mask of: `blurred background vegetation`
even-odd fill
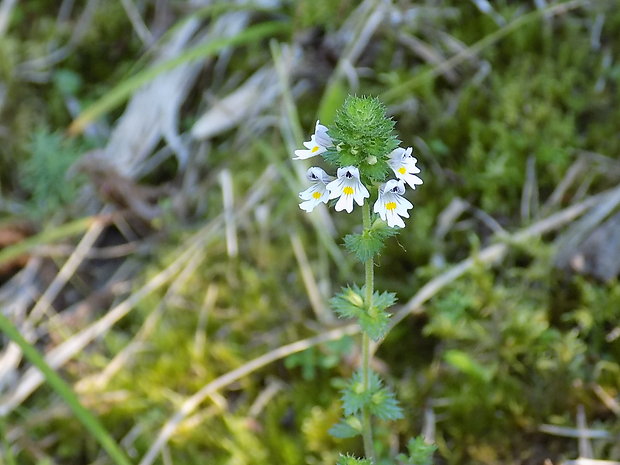
[[[297,206],[305,168],[291,164],[292,153],[311,134],[317,117],[328,124],[347,94],[379,96],[386,104],[405,147],[413,145],[425,183],[410,198],[415,205],[412,221],[384,252],[377,270],[377,288],[397,292],[399,322],[376,352],[375,368],[394,386],[406,414],[394,430],[378,426],[377,439],[383,451],[403,451],[406,438],[422,433],[437,443],[436,464],[575,463],[576,457],[620,462],[620,190],[620,9],[617,1],[487,0],[298,0],[217,1],[199,0],[2,0],[0,10],[0,308],[75,389],[136,464],[151,451],[156,464],[334,464],[340,451],[362,451],[359,442],[332,439],[326,432],[339,417],[339,378],[348,377],[359,361],[350,329],[334,318],[326,302],[343,284],[362,281],[362,267],[341,249],[342,237],[360,224],[359,212],[331,217],[325,209],[306,216]],[[109,460],[63,403],[5,338],[0,353],[1,462],[24,464],[105,464]],[[210,382],[281,346],[324,333],[330,339],[293,354],[293,349],[214,387]],[[183,412],[162,444],[154,444],[163,426]]]

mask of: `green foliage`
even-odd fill
[[[341,455],[337,465],[373,465],[373,462],[369,459],[362,459],[347,455],[345,456]]]
[[[329,433],[333,436],[337,438],[349,438],[357,436],[362,434],[362,424],[360,418],[356,415],[352,415],[340,420],[337,424],[330,428]]]
[[[374,97],[365,97],[349,96],[341,107],[336,113],[334,124],[329,126],[329,134],[332,138],[336,149],[323,153],[325,159],[336,166],[341,167],[353,165],[359,168],[362,180],[370,184],[384,181],[391,170],[387,162],[389,153],[400,144],[394,133],[394,121],[386,116],[386,109],[384,104]]]
[[[384,247],[385,241],[388,238],[397,235],[401,231],[397,228],[392,228],[379,218],[377,218],[369,229],[365,229],[361,234],[349,234],[344,237],[344,244],[348,251],[356,256],[361,262],[365,262],[369,259],[379,254]]]
[[[373,372],[370,373],[368,390],[364,390],[363,376],[361,371],[356,371],[341,392],[341,396],[345,417],[348,417],[359,414],[363,408],[368,408],[371,414],[376,416],[384,420],[393,420],[403,418],[402,410],[392,390],[385,386],[377,374]]]
[[[34,133],[28,146],[31,156],[22,166],[22,185],[30,194],[30,205],[33,213],[37,216],[47,215],[71,203],[76,197],[79,179],[68,174],[68,169],[81,153],[79,144],[73,140],[67,140],[60,132],[49,132],[45,130],[39,130]]]
[[[374,340],[379,340],[384,336],[388,326],[390,314],[385,310],[396,303],[396,298],[394,293],[386,292],[380,293],[377,291],[373,292],[372,304],[369,309],[364,300],[365,292],[364,287],[360,288],[355,286],[345,288],[338,294],[330,300],[331,305],[335,312],[342,318],[357,318],[361,328],[366,333]]]
[[[338,2],[334,2],[331,0],[301,0],[294,3],[295,7],[295,19],[301,27],[314,27],[318,26],[327,29],[332,29],[338,25],[342,18],[347,16],[350,12],[355,3],[351,0],[346,0]]]
[[[483,382],[487,382],[491,380],[494,372],[492,368],[485,367],[472,358],[468,353],[459,350],[454,349],[444,352],[444,360],[450,365],[474,379]]]
[[[471,253],[472,236],[482,244],[489,242],[489,228],[465,212],[443,238],[436,236],[439,214],[457,197],[483,209],[511,232],[528,220],[519,215],[528,157],[534,157],[537,190],[543,203],[585,150],[613,158],[620,152],[619,42],[620,12],[614,1],[600,1],[536,21],[459,63],[452,81],[447,71],[388,102],[405,145],[415,145],[423,172],[433,174],[416,194],[416,222],[381,250],[380,288],[395,289],[408,300],[420,286]],[[528,241],[518,254],[510,253],[498,268],[478,270],[459,279],[425,305],[424,318],[409,319],[398,325],[381,347],[380,356],[391,368],[401,401],[414,413],[431,402],[437,416],[438,461],[452,465],[471,463],[542,463],[548,456],[554,463],[577,456],[577,441],[539,433],[541,422],[574,427],[577,405],[584,405],[590,426],[618,432],[620,421],[591,389],[599,386],[614,399],[620,392],[620,340],[617,336],[620,285],[617,281],[601,283],[585,278],[556,278],[550,266],[551,237],[544,236],[546,255]],[[142,431],[132,446],[139,458],[182,401],[210,381],[273,348],[308,336],[307,296],[290,245],[287,225],[297,220],[297,208],[281,183],[274,182],[263,206],[270,213],[258,222],[259,208],[239,222],[239,259],[229,259],[222,237],[209,243],[209,260],[175,293],[152,332],[140,332],[141,347],[100,391],[85,394],[112,435],[119,440],[131,429]],[[3,124],[0,164],[3,208],[33,191],[20,183],[34,127],[64,128],[69,122],[65,96],[76,98],[83,107],[123,80],[145,46],[134,33],[121,3],[100,2],[90,26],[79,1],[67,21],[57,20],[59,2],[36,0],[18,3],[0,44]],[[330,376],[341,375],[352,361],[331,348],[325,345],[300,355],[288,372],[278,363],[264,367],[217,395],[179,429],[169,447],[170,462],[190,465],[336,464],[338,450],[359,450],[359,437],[348,440],[330,438],[326,431],[339,420],[339,402],[334,402]],[[276,16],[293,19],[295,40],[304,48],[298,71],[306,84],[296,109],[306,127],[313,126],[322,89],[327,88],[320,120],[327,125],[350,84],[332,73],[339,51],[330,32],[356,20],[348,15],[358,2],[288,2]],[[94,462],[102,455],[77,422],[68,421],[49,389],[40,389],[8,421],[5,451],[15,450],[19,464]],[[156,261],[198,224],[212,219],[219,211],[221,196],[211,177],[224,165],[234,173],[235,203],[240,205],[264,167],[244,134],[233,130],[211,141],[206,183],[195,183],[201,207],[185,222],[170,221],[155,242],[147,242]],[[447,1],[436,7],[416,9],[416,20],[401,23],[397,34],[414,35],[448,58],[454,53],[444,34],[469,45],[500,28],[470,2]],[[400,44],[390,28],[378,28],[360,57],[359,92],[378,95],[434,67]],[[109,333],[64,367],[63,375],[71,382],[106,368],[163,300],[163,292],[145,300]],[[203,69],[202,82],[213,82],[214,98],[225,95],[271,57],[257,46],[253,54],[235,53],[216,68],[222,78],[211,80],[210,67]],[[588,168],[569,186],[558,207],[617,183],[612,171],[599,175],[598,156],[587,156]],[[352,283],[350,274],[332,271],[334,264],[309,230],[300,233],[322,292],[331,279]],[[50,56],[54,44],[65,44],[78,20],[90,30],[63,62],[30,72],[25,64],[32,59]],[[420,416],[407,413],[406,418],[386,429],[377,421],[374,441],[383,447],[381,463],[398,463],[385,457],[391,440],[419,429]],[[205,288],[217,287],[217,302],[209,309],[203,349],[193,344]],[[269,146],[276,163],[289,157],[278,130],[260,129],[249,139]],[[285,386],[255,418],[247,413],[272,378],[283,379]],[[149,258],[141,256],[129,266],[132,288],[161,270],[160,262],[139,270]],[[509,21],[534,8],[533,2],[492,2],[495,10]],[[594,439],[595,457],[620,460],[617,440]],[[190,96],[179,116],[191,122],[204,104]],[[90,281],[78,273],[67,288],[84,296]],[[81,329],[72,327],[41,341],[48,345]],[[147,5],[143,16],[148,28],[159,13]],[[174,7],[165,11],[166,18],[185,20]],[[601,25],[599,49],[595,46],[597,25]],[[337,221],[357,221],[355,213]],[[394,2],[394,8],[407,7],[407,2]],[[86,317],[97,318],[102,307]]]
[[[545,282],[541,274],[545,268],[539,268],[546,260],[520,272],[513,271],[510,278],[497,279],[494,271],[478,269],[469,277],[454,285],[452,290],[441,293],[428,309],[429,320],[423,334],[442,340],[442,349],[436,361],[443,367],[429,378],[434,387],[434,395],[449,398],[451,402],[437,411],[445,417],[447,428],[457,441],[474,442],[483,449],[485,444],[493,450],[501,450],[510,440],[510,433],[551,421],[552,412],[564,411],[584,394],[574,386],[579,380],[594,377],[596,363],[585,363],[586,346],[573,329],[562,330],[551,324],[547,298],[541,283]],[[579,308],[565,314],[564,318],[582,313]],[[563,396],[549,396],[549,392],[557,392],[565,391]],[[467,423],[467,428],[447,426]],[[591,308],[590,312],[598,316],[601,312]],[[605,375],[600,381],[611,379]],[[601,309],[610,308],[599,304]]]
[[[408,456],[404,454],[399,454],[396,459],[407,465],[432,465],[433,461],[433,455],[437,449],[437,446],[433,444],[428,444],[423,437],[419,436],[418,437],[409,439],[407,446],[408,452]]]
[[[318,348],[314,347],[299,353],[290,356],[285,359],[285,367],[290,368],[300,367],[302,371],[302,377],[306,380],[315,380],[317,373],[317,369],[328,369],[337,366],[341,361],[344,355],[350,352],[353,341],[350,337],[345,337],[339,340],[327,343],[324,348]]]

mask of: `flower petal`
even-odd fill
[[[346,213],[351,213],[353,209],[353,196],[351,195],[346,194],[342,194],[339,199],[335,206],[335,210],[338,211],[346,210],[348,212]]]

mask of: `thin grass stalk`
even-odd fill
[[[42,355],[38,352],[36,348],[27,342],[17,329],[6,316],[0,313],[0,330],[19,346],[25,356],[42,374],[49,385],[66,403],[73,412],[77,418],[99,443],[108,454],[114,463],[118,465],[131,465],[131,463],[122,450],[107,431],[93,414],[81,404],[77,396],[70,386],[46,363]]]

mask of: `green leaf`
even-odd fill
[[[373,306],[382,311],[383,311],[392,306],[396,303],[397,299],[395,293],[385,291],[380,294],[376,291],[373,295]]]
[[[358,287],[355,284],[352,288],[350,287],[343,288],[341,292],[331,299],[330,303],[334,311],[342,318],[359,318],[365,311],[364,305],[363,290]]]
[[[364,301],[365,291],[365,287],[354,286],[345,288],[330,301],[332,307],[337,314],[342,318],[357,318],[362,330],[371,337],[375,341],[381,339],[385,334],[388,328],[390,314],[385,310],[396,302],[396,298],[394,293],[387,292],[379,293],[374,291],[373,296],[372,304],[368,310]]]
[[[340,455],[340,457],[337,463],[337,465],[373,465],[373,462],[369,459],[362,459],[347,455],[346,456],[342,455]]]
[[[328,433],[337,438],[349,438],[354,437],[361,434],[362,430],[362,425],[360,419],[356,416],[349,416],[333,426]]]
[[[369,409],[372,414],[383,420],[394,420],[403,418],[402,408],[400,407],[395,395],[391,389],[386,386],[382,387],[372,394]]]
[[[360,412],[364,406],[368,405],[372,390],[372,385],[369,390],[364,390],[362,371],[357,371],[347,383],[345,387],[342,391],[343,411],[344,409],[345,416],[350,416]]]
[[[307,381],[315,380],[316,374],[316,367],[318,362],[315,348],[310,348],[306,350],[292,355],[286,358],[284,363],[287,368],[291,369],[296,367],[300,367],[302,371],[302,378]]]
[[[404,454],[399,454],[397,457],[398,460],[409,465],[432,465],[432,460],[434,452],[437,450],[437,446],[433,444],[428,444],[421,435],[417,437],[409,439],[407,447],[409,452],[409,457]]]
[[[364,312],[359,315],[358,322],[363,332],[365,332],[369,337],[375,341],[381,340],[388,330],[389,320],[391,315],[387,312],[373,305],[368,312]]]
[[[399,229],[389,227],[385,222],[378,218],[374,222],[370,228],[365,230],[360,234],[349,234],[344,237],[344,243],[347,250],[356,256],[361,262],[365,262],[379,253],[383,249],[385,240],[399,233]]]
[[[343,410],[346,416],[351,416],[361,412],[364,407],[367,407],[370,413],[384,420],[395,420],[403,417],[402,411],[392,390],[384,385],[377,373],[371,372],[369,376],[369,386],[367,390],[364,389],[363,376],[362,371],[357,371],[347,383],[342,391]]]

